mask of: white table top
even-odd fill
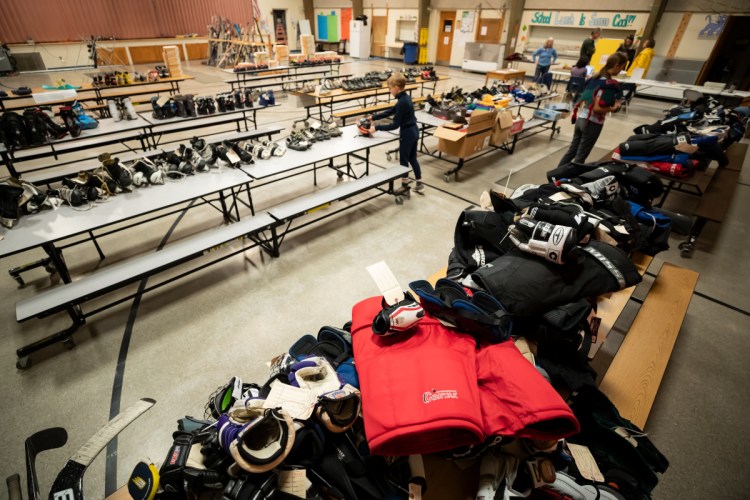
[[[224,166],[219,173],[214,170],[174,181],[165,180],[165,184],[134,189],[132,193],[121,193],[87,211],[76,210],[66,205],[21,218],[17,226],[10,230],[2,229],[5,238],[0,241],[0,257],[9,255],[81,234],[223,190],[250,182],[255,178],[259,179],[289,171],[316,162],[397,140],[398,136],[388,132],[377,132],[375,138],[360,137],[354,125],[342,128],[343,136],[314,144],[310,150],[303,152],[290,150],[282,157],[273,157],[267,160],[259,160],[256,164],[234,169]]]
[[[80,146],[89,145],[96,145],[98,141],[92,140],[106,135],[122,134],[124,138],[140,136],[141,131],[149,126],[148,122],[139,116],[136,120],[123,120],[116,122],[112,119],[103,119],[99,120],[99,125],[96,129],[83,130],[79,137],[74,138],[69,135],[61,139],[53,141],[51,143],[21,150],[15,151],[14,156],[15,160],[20,160],[28,156],[35,156],[46,151],[52,152],[52,146],[58,151],[62,151]]]
[[[646,79],[640,79],[624,78],[620,81],[634,83],[640,86],[648,87],[671,88],[684,90],[688,89],[693,90],[710,95],[718,95],[728,97],[738,97],[743,98],[750,97],[750,92],[737,90],[731,91],[717,88],[679,83],[666,82]]]
[[[449,123],[450,121],[436,117],[433,115],[424,111],[425,110],[420,110],[415,112],[415,116],[418,123],[434,127],[438,127],[445,123]]]
[[[222,72],[237,75],[258,73],[267,72],[278,70],[282,70],[295,69],[295,70],[311,68],[339,65],[344,63],[344,61],[338,61],[340,62],[327,63],[312,65],[280,66],[275,67],[271,68],[259,69],[254,69],[246,71],[238,72],[233,71],[233,69],[221,69]]]
[[[95,204],[93,209],[86,211],[74,210],[71,206],[63,205],[56,209],[21,217],[17,226],[9,230],[4,229],[4,239],[0,240],[0,257],[36,247],[49,242],[54,242],[106,226],[120,222],[196,198],[241,185],[252,181],[246,173],[239,169],[223,168],[173,181],[165,180],[165,185],[152,185],[147,187],[135,188],[132,192],[119,194],[102,203]]]
[[[354,152],[370,147],[374,147],[398,139],[398,136],[388,132],[377,131],[375,136],[370,138],[363,137],[359,134],[355,125],[341,128],[342,136],[325,141],[314,143],[309,150],[302,152],[288,149],[283,157],[273,157],[266,160],[260,160],[253,165],[241,166],[242,170],[255,179],[262,179],[317,162]]]

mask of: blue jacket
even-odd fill
[[[558,56],[557,51],[553,48],[546,48],[542,47],[533,52],[533,59],[535,62],[538,56],[538,64],[541,66],[549,66],[557,60]]]
[[[380,113],[372,114],[373,120],[379,120],[393,115],[393,121],[389,124],[383,124],[375,126],[376,130],[385,131],[394,130],[398,128],[405,128],[417,125],[412,101],[407,92],[403,91],[396,96],[397,100],[396,105]]]

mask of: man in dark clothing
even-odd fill
[[[421,176],[421,170],[417,158],[417,149],[419,133],[412,101],[408,94],[404,91],[406,83],[404,76],[400,73],[395,73],[389,78],[388,83],[391,93],[397,100],[394,106],[382,112],[370,116],[370,120],[379,120],[393,115],[392,123],[371,126],[370,132],[374,134],[375,130],[386,131],[400,129],[400,143],[399,152],[401,165],[412,167],[416,180],[415,192],[421,193],[425,190]],[[405,176],[402,180],[402,187],[408,188],[411,180]]]
[[[589,38],[585,39],[581,46],[580,55],[580,59],[584,59],[586,62],[586,64],[589,64],[593,55],[595,52],[595,41],[600,37],[601,33],[601,29],[597,27],[591,31]]]

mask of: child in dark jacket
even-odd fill
[[[400,73],[394,73],[388,80],[391,95],[397,99],[396,105],[380,113],[374,114],[369,117],[370,121],[379,120],[393,115],[393,121],[389,124],[371,125],[370,133],[374,133],[376,130],[385,131],[400,129],[400,142],[399,153],[401,166],[412,166],[416,180],[414,191],[420,193],[424,191],[421,175],[421,170],[417,158],[417,147],[419,135],[419,131],[416,120],[412,101],[408,94],[404,91],[406,83],[404,76]],[[402,187],[407,188],[411,181],[406,175],[402,180]]]

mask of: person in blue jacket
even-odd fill
[[[554,42],[554,38],[550,38],[545,42],[544,46],[536,50],[533,54],[533,60],[536,64],[538,62],[534,77],[534,82],[539,83],[544,83],[543,79],[549,70],[551,65],[557,61],[558,55],[556,51],[553,47]]]
[[[419,133],[412,100],[405,91],[406,79],[401,73],[394,73],[388,80],[388,84],[391,94],[397,101],[393,107],[382,112],[368,116],[371,122],[393,116],[392,123],[371,125],[370,131],[371,135],[376,131],[388,131],[400,129],[399,154],[401,166],[411,166],[416,180],[414,191],[421,194],[425,189],[422,179],[420,166],[417,160],[417,152]],[[402,188],[408,188],[411,181],[407,175],[402,180]]]

